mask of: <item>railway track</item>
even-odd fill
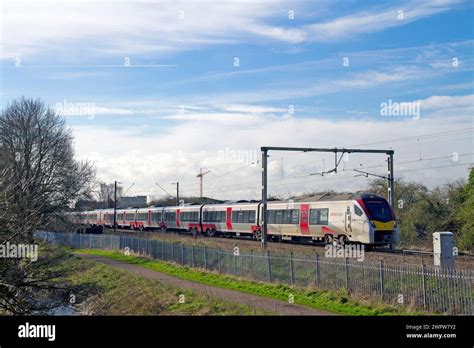
[[[205,245],[211,247],[219,248],[223,250],[232,250],[237,247],[244,251],[257,251],[261,250],[261,244],[257,241],[251,239],[247,237],[226,237],[222,236],[216,237],[198,236],[194,237],[188,234],[181,233],[174,231],[141,231],[126,229],[117,229],[115,234],[130,235],[191,245],[192,244]],[[407,264],[433,264],[433,257],[431,253],[421,250],[414,250],[398,249],[394,250],[384,249],[378,249],[365,252],[365,259],[370,261],[401,262]],[[270,252],[283,254],[291,252],[302,257],[315,257],[316,254],[324,255],[326,250],[324,244],[318,244],[289,241],[269,242],[267,248]],[[456,267],[474,269],[474,255],[461,255],[455,258]],[[115,232],[110,228],[105,228],[104,233],[112,234]]]

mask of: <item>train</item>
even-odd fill
[[[371,246],[392,246],[398,243],[399,232],[394,211],[385,198],[374,194],[365,193],[346,195],[327,195],[294,201],[269,201],[267,207],[267,238],[271,241],[281,241],[285,240],[313,242],[322,242],[326,244],[344,244],[356,243]],[[178,206],[155,206],[139,208],[116,209],[115,223],[117,228],[143,231],[147,230],[176,231],[197,235],[236,237],[249,237],[256,240],[262,240],[263,206],[261,202],[243,202],[242,201],[218,204],[186,204]],[[93,211],[73,212],[68,214],[74,223],[84,226],[114,228],[114,209],[98,209]]]

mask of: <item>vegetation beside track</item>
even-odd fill
[[[79,314],[92,315],[264,315],[269,313],[243,305],[214,298],[209,295],[199,294],[193,291],[182,289],[108,266],[76,257],[70,257],[62,267],[68,267],[74,270],[74,274],[67,279],[77,290],[77,298]],[[180,303],[180,295],[184,295],[184,303]]]
[[[419,312],[413,312],[405,308],[392,306],[372,301],[352,298],[346,291],[340,291],[336,292],[332,291],[320,290],[313,288],[292,287],[284,284],[274,284],[259,282],[238,277],[184,267],[175,264],[147,258],[135,256],[127,256],[119,252],[114,251],[94,250],[76,250],[76,252],[93,254],[136,265],[184,279],[219,287],[285,301],[289,301],[293,295],[294,303],[330,312],[347,315],[366,315],[370,316],[383,315],[410,315],[423,314]]]

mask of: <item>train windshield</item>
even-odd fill
[[[390,206],[386,200],[378,199],[365,199],[364,203],[371,216],[370,218],[382,222],[387,222],[393,220],[392,212]]]

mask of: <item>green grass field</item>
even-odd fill
[[[185,279],[214,286],[257,295],[284,301],[288,301],[293,297],[294,303],[330,312],[347,315],[366,315],[370,316],[379,315],[403,315],[430,314],[410,311],[405,308],[392,306],[372,301],[371,302],[353,299],[346,291],[325,291],[312,288],[291,287],[287,285],[258,282],[233,276],[220,274],[181,266],[171,263],[134,256],[127,256],[119,252],[114,251],[92,250],[74,250],[77,252],[97,255],[139,266]]]
[[[78,258],[73,256],[62,265],[73,269],[73,274],[64,280],[73,285],[75,289],[80,310],[80,314],[91,315],[262,315],[271,314],[250,307],[214,298],[210,296],[196,293],[192,291],[179,289],[175,287],[139,276],[98,263]]]

